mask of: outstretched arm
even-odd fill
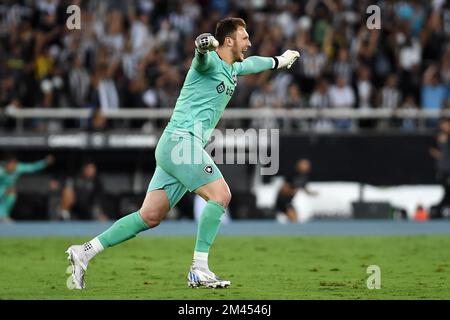
[[[275,59],[271,57],[252,56],[247,58],[242,62],[237,62],[236,64],[237,70],[237,74],[240,75],[254,74],[259,73],[263,71],[275,69]]]
[[[237,69],[237,74],[242,75],[253,74],[268,70],[280,69],[285,67],[289,69],[298,57],[300,57],[300,53],[298,51],[288,50],[280,56],[270,57],[250,56],[252,57],[247,58],[242,62],[236,63]]]
[[[215,50],[219,43],[210,33],[203,33],[196,38],[195,43],[196,47],[195,52],[195,56],[192,62],[192,67],[199,72],[203,73],[207,72],[212,69],[214,65],[211,57],[209,51]]]
[[[52,156],[47,156],[45,159],[31,163],[22,163],[18,164],[17,169],[17,170],[19,174],[32,173],[39,171],[45,168],[54,162],[54,157]]]

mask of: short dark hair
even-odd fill
[[[230,36],[232,34],[237,30],[239,26],[246,28],[246,24],[244,20],[240,18],[229,17],[231,18],[226,18],[219,21],[216,26],[215,35],[216,40],[219,42],[219,45],[223,45],[225,38]]]

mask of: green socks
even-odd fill
[[[139,233],[148,229],[149,229],[148,225],[144,221],[140,215],[139,210],[122,218],[116,221],[112,226],[97,237],[104,249],[105,248],[110,247],[116,245],[134,237]]]
[[[134,237],[139,233],[148,229],[148,226],[137,211],[122,218],[115,222],[112,226],[97,237],[95,238],[99,241],[98,245],[94,240],[95,247],[98,247],[96,253],[106,248],[116,245]],[[203,211],[198,224],[197,241],[196,239],[195,251],[207,253],[209,249],[214,241],[219,229],[221,218],[225,210],[223,206],[216,202],[209,200]]]
[[[221,221],[221,217],[225,211],[224,207],[218,203],[211,200],[209,200],[205,208],[204,208],[198,224],[197,241],[196,239],[195,252],[208,252],[218,232],[220,223]]]

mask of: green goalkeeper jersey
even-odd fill
[[[190,134],[201,141],[204,147],[208,141],[213,130],[216,126],[221,117],[226,106],[230,100],[235,90],[237,83],[237,76],[256,73],[274,68],[274,59],[270,57],[265,57],[253,56],[246,59],[242,62],[236,62],[230,65],[223,61],[215,51],[205,53],[201,54],[196,51],[195,55],[176,103],[173,114],[165,130],[166,133],[173,134]]]
[[[15,171],[11,173],[6,172],[3,167],[0,166],[0,196],[4,195],[4,194],[8,188],[12,187],[20,176],[27,173],[33,173],[43,169],[47,166],[47,162],[45,160],[41,160],[31,163],[18,163]]]

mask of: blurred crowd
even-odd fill
[[[92,120],[84,122],[75,121],[51,122],[35,119],[26,123],[28,129],[40,131],[79,127],[100,131],[112,127],[152,128],[155,124],[142,121],[105,121],[103,111],[121,108],[173,108],[193,56],[195,36],[203,32],[214,32],[217,21],[226,16],[241,16],[246,22],[252,45],[248,55],[275,56],[287,49],[302,50],[302,58],[289,70],[263,73],[240,78],[229,108],[260,108],[266,106],[277,108],[333,108],[442,109],[450,107],[450,2],[443,0],[376,1],[360,0],[137,0],[132,1],[108,0],[8,0],[0,2],[0,121],[3,127],[14,128],[14,121],[1,115],[7,108],[88,108],[94,110]],[[331,123],[324,120],[306,121],[282,121],[270,118],[254,121],[248,125],[259,127],[288,127],[314,129],[336,127],[345,129],[354,128],[355,122],[344,120]],[[413,121],[393,119],[388,121],[361,120],[356,125],[363,128],[385,128],[391,126],[413,130],[417,124]],[[81,8],[81,30],[70,30],[66,27],[67,7],[74,4]],[[373,3],[381,8],[381,30],[369,30],[366,23],[371,14],[365,11]]]

